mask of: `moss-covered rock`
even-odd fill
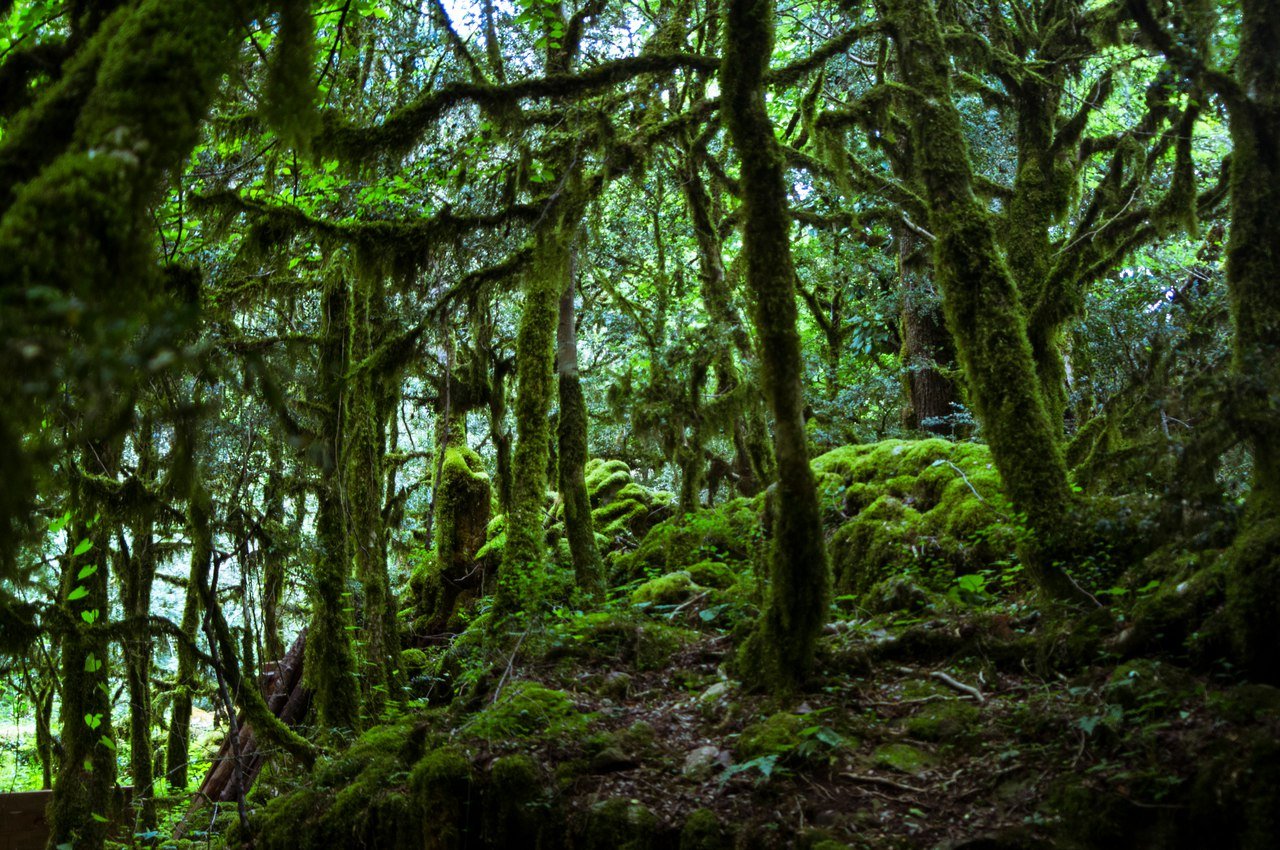
[[[573,846],[582,850],[652,850],[658,846],[659,823],[657,817],[644,805],[628,799],[617,798],[604,801],[593,806],[581,815]]]
[[[681,831],[680,837],[679,850],[730,850],[732,843],[713,811],[704,808],[696,810],[687,817]]]
[[[643,583],[632,592],[631,599],[633,603],[664,605],[677,604],[687,600],[702,590],[693,580],[689,572],[681,571],[661,576]]]
[[[980,716],[980,710],[975,706],[958,698],[926,704],[906,721],[905,728],[911,736],[920,740],[935,742],[954,743],[969,735]]]
[[[1009,520],[998,474],[986,446],[931,439],[918,441],[890,440],[868,445],[840,447],[813,460],[815,474],[842,482],[842,488],[827,487],[841,503],[846,520],[836,531],[830,547],[837,592],[861,594],[888,577],[906,571],[915,575],[918,582],[930,590],[945,591],[957,575],[973,572],[1013,556],[1018,530]]]
[[[714,560],[704,560],[691,565],[685,570],[696,584],[704,587],[718,589],[727,589],[738,583],[738,575],[732,568],[725,564]]]
[[[607,660],[613,665],[629,664],[642,671],[660,668],[670,663],[671,658],[680,648],[697,639],[696,632],[657,622],[637,612],[620,612],[598,611],[579,615],[558,624],[532,646],[536,652],[540,648],[546,660],[577,659],[588,661]]]
[[[932,754],[920,748],[904,743],[892,743],[877,748],[873,756],[876,766],[897,770],[904,773],[915,775],[922,773],[934,765],[937,761]]]
[[[623,461],[594,458],[587,462],[585,469],[587,489],[592,509],[592,520],[597,533],[604,537],[606,549],[616,548],[620,540],[641,540],[652,526],[670,514],[672,502],[670,494],[651,490],[636,482],[629,467]]]
[[[750,725],[741,732],[735,746],[735,754],[741,762],[764,756],[783,754],[795,749],[802,741],[800,732],[810,724],[805,717],[787,712],[778,712],[761,722]]]
[[[705,562],[719,563],[728,566],[731,572],[738,572],[758,559],[763,551],[762,496],[751,499],[737,498],[711,509],[668,519],[654,526],[635,550],[618,555],[611,561],[615,579],[622,582],[653,574],[683,570]]]
[[[549,736],[574,735],[586,728],[590,721],[590,716],[580,711],[570,696],[562,691],[550,689],[535,682],[517,681],[506,686],[495,703],[474,715],[461,727],[460,732],[467,736],[491,742],[507,742],[537,736]]]
[[[471,808],[473,779],[471,763],[463,751],[453,746],[446,746],[428,752],[413,767],[409,780],[413,801],[422,822],[421,838],[423,850],[459,850],[472,842],[467,839],[478,831]]]

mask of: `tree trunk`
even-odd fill
[[[577,586],[592,599],[603,591],[603,569],[596,543],[584,468],[588,458],[588,416],[578,370],[574,271],[572,261],[559,305],[559,319],[557,329],[557,367],[559,398],[559,413],[557,426],[559,491],[564,505],[564,520]]]
[[[343,446],[342,419],[345,375],[349,362],[347,355],[348,288],[346,281],[336,274],[326,282],[322,305],[324,311],[320,371],[321,396],[324,406],[316,456],[321,476],[317,486],[318,510],[316,520],[317,558],[311,586],[312,616],[305,669],[308,685],[313,691],[320,722],[327,727],[350,730],[359,728],[360,701],[351,636],[352,606],[349,582],[351,571],[348,562],[339,461]]]
[[[816,640],[826,619],[830,580],[817,493],[809,461],[803,417],[802,375],[803,363],[797,324],[797,287],[790,247],[790,221],[782,158],[766,108],[763,79],[773,52],[775,24],[772,0],[729,0],[726,17],[725,52],[722,65],[723,110],[730,136],[741,160],[742,230],[747,285],[754,297],[754,320],[758,335],[764,392],[775,421],[775,446],[778,474],[770,570],[771,586],[761,624],[743,652],[747,676],[756,684],[787,692],[802,685],[811,671]]]
[[[112,729],[108,642],[102,629],[109,616],[108,566],[110,547],[110,518],[102,515],[105,505],[89,491],[89,485],[80,478],[72,482],[70,546],[79,549],[87,540],[90,548],[78,555],[70,552],[63,562],[61,590],[66,616],[72,625],[62,641],[61,756],[49,809],[50,848],[65,843],[80,848],[102,848],[106,838],[108,809],[116,779],[116,747]],[[118,468],[119,446],[100,441],[84,448],[80,462],[89,473],[114,479]]]
[[[1071,515],[1071,497],[1058,432],[1046,409],[1026,328],[1028,322],[1014,283],[1000,257],[990,217],[972,192],[973,177],[961,119],[952,99],[948,60],[932,0],[890,0],[888,6],[904,80],[916,96],[911,111],[917,156],[936,238],[934,254],[938,286],[943,294],[948,325],[992,454],[1014,509],[1025,516],[1029,534],[1022,548],[1023,559],[1038,587],[1051,598],[1084,602],[1089,599],[1060,566],[1072,545],[1067,525]]]
[[[382,506],[384,478],[382,429],[378,398],[382,383],[372,361],[381,325],[381,293],[371,272],[360,271],[351,289],[348,321],[350,373],[342,411],[344,421],[339,456],[347,544],[356,577],[362,587],[361,626],[364,653],[359,676],[366,713],[371,718],[378,718],[387,702],[398,666],[399,643],[394,621],[395,603],[385,558]]]
[[[1233,634],[1242,662],[1252,674],[1272,682],[1280,682],[1280,629],[1276,628],[1280,615],[1280,445],[1275,436],[1280,426],[1277,395],[1280,384],[1280,227],[1275,219],[1280,200],[1280,68],[1275,59],[1280,37],[1280,7],[1270,0],[1242,0],[1241,48],[1236,63],[1237,95],[1227,100],[1232,141],[1230,233],[1227,254],[1227,276],[1234,328],[1233,369],[1236,385],[1233,418],[1253,449],[1253,475],[1241,530],[1226,555],[1228,567],[1227,599]]]
[[[907,424],[910,428],[943,436],[954,436],[957,392],[954,380],[943,373],[942,368],[951,366],[951,341],[943,321],[940,299],[931,281],[928,249],[920,236],[903,226],[898,229],[899,267],[903,299],[902,310],[903,345],[902,356],[908,400]]]

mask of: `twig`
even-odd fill
[[[933,671],[930,676],[957,691],[973,697],[978,703],[983,704],[985,700],[982,694],[977,688],[961,683],[944,672],[938,671]]]
[[[867,775],[862,775],[850,773],[841,773],[840,776],[861,783],[878,785],[917,794],[926,793],[925,789],[914,787],[883,777]]]
[[[491,704],[496,704],[503,686],[505,682],[511,674],[516,656],[522,643],[529,631],[527,628],[521,635],[509,658],[505,671],[495,689]]]
[[[669,617],[673,619],[678,614],[687,607],[706,597],[711,592],[708,590],[693,597],[678,606],[670,613]]]

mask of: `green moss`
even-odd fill
[[[491,764],[482,827],[483,845],[498,848],[516,847],[537,848],[553,846],[553,837],[561,827],[559,822],[562,816],[548,796],[547,784],[536,762],[527,755],[516,754],[499,757]]]
[[[619,543],[643,538],[650,528],[670,511],[671,499],[669,495],[648,489],[635,481],[629,468],[622,461],[593,459],[587,463],[586,472],[587,488],[589,493],[594,527],[605,539],[605,548],[616,548]]]
[[[980,711],[976,706],[958,699],[952,699],[947,701],[928,703],[906,721],[905,728],[911,736],[921,740],[935,742],[955,742],[968,734],[980,718]]]
[[[1008,520],[999,477],[988,449],[981,445],[949,442],[938,438],[918,441],[890,440],[875,444],[837,448],[814,460],[814,469],[843,481],[843,492],[836,495],[850,518],[838,528],[830,543],[836,589],[843,593],[864,593],[880,582],[909,569],[928,590],[946,592],[956,576],[988,568],[992,561],[1009,561],[1013,557],[1018,536],[1017,528]]]
[[[748,564],[760,555],[763,544],[762,537],[761,498],[735,499],[713,509],[668,519],[654,526],[634,551],[617,556],[613,561],[613,571],[617,580],[626,581],[642,576],[647,572],[670,572],[687,568],[704,561],[713,560],[728,564]]]
[[[715,813],[708,809],[702,808],[690,813],[681,829],[679,850],[730,850],[732,844]]]
[[[1114,703],[1128,709],[1159,713],[1172,711],[1195,691],[1195,683],[1187,672],[1170,664],[1152,659],[1137,659],[1120,665],[1112,672],[1103,688],[1103,695],[1107,702]]]
[[[460,850],[470,844],[469,838],[475,831],[471,808],[473,779],[470,761],[460,749],[449,745],[427,753],[414,766],[409,779],[415,805],[421,818],[421,846],[426,850]]]
[[[931,754],[919,748],[903,743],[895,743],[878,747],[873,756],[876,766],[890,768],[905,773],[917,775],[931,767],[937,761]]]
[[[1280,516],[1263,516],[1255,505],[1247,514],[1243,528],[1223,557],[1225,567],[1227,615],[1236,656],[1253,675],[1274,684],[1280,683],[1280,666],[1275,662],[1280,656],[1280,569]]]
[[[430,667],[430,659],[423,650],[416,648],[409,648],[400,651],[400,667],[410,676],[420,675]]]
[[[583,850],[652,850],[658,846],[658,818],[643,804],[626,799],[618,798],[604,801],[593,806],[583,814],[573,847]]]
[[[802,741],[800,731],[810,725],[805,716],[780,711],[763,721],[746,727],[740,735],[735,745],[735,754],[742,761],[770,755],[780,755],[795,749]]]
[[[695,584],[705,587],[719,589],[727,589],[737,583],[738,576],[731,567],[718,561],[705,560],[689,566],[686,571]]]
[[[460,732],[468,736],[489,741],[509,741],[539,736],[558,736],[579,734],[590,723],[590,716],[579,711],[570,696],[562,691],[549,689],[536,683],[523,681],[510,683],[502,692],[497,702],[474,715],[463,725]]]
[[[415,596],[415,628],[424,633],[440,632],[454,621],[464,600],[476,596],[481,590],[480,581],[485,571],[475,570],[476,562],[492,556],[491,542],[485,542],[494,524],[490,519],[491,501],[490,481],[479,455],[465,446],[450,445],[445,449],[440,468],[440,481],[435,494],[435,526],[434,555],[423,560],[412,576],[410,584]]]
[[[683,571],[665,575],[648,581],[640,585],[631,595],[632,602],[639,604],[671,605],[685,601],[700,591],[699,587],[692,579],[689,572]]]

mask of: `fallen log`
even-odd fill
[[[239,731],[238,741],[233,741],[230,732],[225,738],[175,834],[175,838],[184,833],[191,817],[206,805],[233,802],[250,790],[270,754],[262,750],[251,725],[242,712],[238,712],[236,727]],[[263,695],[271,712],[291,727],[301,722],[309,705],[310,693],[302,684],[306,632],[303,628],[283,659],[265,671],[261,681]],[[239,782],[237,782],[237,751],[239,755]]]

